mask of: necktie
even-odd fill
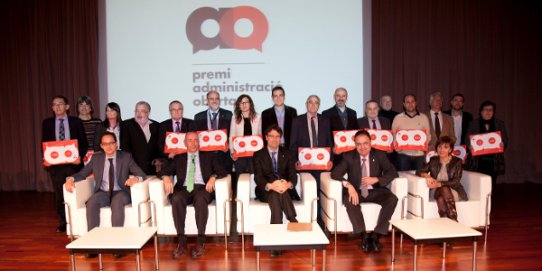
[[[376,122],[377,121],[373,119],[372,122],[373,126],[372,124],[372,129],[377,129]]]
[[[273,171],[276,178],[279,179],[278,169],[276,156],[277,152],[271,152],[273,168]]]
[[[115,177],[114,173],[114,169],[113,158],[108,158],[110,164],[109,171],[109,179],[108,181],[109,191],[108,191],[110,199],[111,199],[113,193],[114,187]]]
[[[180,127],[180,123],[181,122],[177,121],[176,120],[175,125],[176,123],[175,132],[180,132],[181,131]]]
[[[59,124],[58,134],[59,132],[59,140],[64,140],[65,138],[65,133],[64,120],[65,119],[61,118],[59,120],[60,123]]]
[[[440,113],[436,112],[435,113],[435,132],[438,140],[438,138],[440,138],[441,130],[440,123],[440,119],[439,121],[438,114]]]
[[[318,145],[318,141],[316,129],[316,122],[315,117],[311,117],[311,128],[312,142],[312,146],[310,147],[317,147]]]
[[[362,179],[367,176],[366,168],[365,166],[366,158],[362,158],[361,161],[361,177]],[[364,199],[365,198],[368,196],[368,187],[366,186],[361,186],[361,195]]]
[[[189,167],[187,182],[187,190],[188,192],[192,192],[194,188],[195,169],[195,155],[191,155],[191,161]]]
[[[211,125],[212,130],[217,130],[218,128],[218,123],[217,118],[218,112],[214,112],[216,113],[212,113]]]

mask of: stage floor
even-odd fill
[[[68,250],[64,248],[70,240],[65,234],[54,233],[57,223],[53,205],[54,193],[25,192],[0,192],[0,270],[70,270],[70,260]],[[542,185],[529,183],[520,185],[502,184],[496,188],[487,245],[483,245],[483,235],[479,240],[477,259],[477,270],[542,270],[542,189]],[[225,252],[222,237],[209,237],[206,245],[207,253],[201,258],[195,261],[185,254],[174,261],[170,255],[176,244],[175,238],[159,238],[160,270],[256,270],[256,252],[252,244],[252,237],[246,239],[246,251],[242,253],[240,243],[235,241],[229,245],[229,252]],[[385,248],[378,254],[365,254],[359,248],[359,240],[350,239],[345,235],[340,235],[337,247],[332,243],[328,246],[325,261],[327,270],[412,270],[412,241],[405,237],[402,249],[396,247],[396,262],[392,268],[391,261],[391,235],[381,240]],[[418,270],[471,270],[472,242],[456,242],[447,250],[445,263],[441,257],[441,245],[423,245],[418,248]],[[271,258],[268,253],[261,253],[261,270],[312,270],[310,251],[285,251],[280,257]],[[119,259],[114,259],[109,255],[104,255],[104,270],[135,270],[135,255],[128,255]],[[142,270],[153,270],[154,258],[153,242],[147,244],[142,254]],[[98,258],[87,259],[82,255],[77,255],[77,270],[98,270]],[[318,251],[316,261],[316,270],[321,270],[322,254]],[[189,246],[195,242],[191,237]]]

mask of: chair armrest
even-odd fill
[[[226,203],[226,213],[224,213],[224,203],[231,198],[231,176],[227,175],[226,177],[216,180],[215,185],[216,214],[217,228],[217,233],[224,233],[224,224],[223,222],[225,217],[230,218],[230,205]]]
[[[67,191],[63,184],[63,191],[64,201],[69,204],[71,208],[79,209],[80,208],[86,208],[86,203],[91,196],[94,192],[94,188],[95,184],[93,176],[89,178],[76,182],[75,183],[75,187],[71,193]]]
[[[312,201],[318,197],[316,181],[314,177],[309,173],[303,172],[305,173],[300,173],[301,189],[302,193],[301,198],[302,201],[305,206],[311,206],[314,202],[314,206],[310,207],[315,209],[314,210],[313,217],[310,219],[316,219],[316,212],[317,208],[316,204],[318,204],[318,201]]]
[[[408,179],[407,180],[408,193],[414,195],[420,196],[427,200],[429,195],[429,189],[426,184],[425,178],[416,175],[412,172],[411,171],[407,172],[406,171],[404,172],[399,172],[399,177]]]
[[[487,195],[492,192],[492,188],[491,177],[487,175],[481,173],[469,171],[464,170],[462,176],[461,183],[467,193],[469,200],[477,200],[482,201],[485,203]]]
[[[237,184],[237,200],[242,202],[245,213],[248,209],[248,207],[250,199],[250,184],[251,174],[245,173],[244,173],[239,176]],[[238,219],[240,219],[240,208],[237,208]]]
[[[390,184],[389,187],[392,193],[396,195],[399,201],[401,201],[408,193],[408,182],[407,178],[401,177],[397,177],[399,178],[395,178]]]
[[[330,198],[334,199],[337,203],[338,207],[342,206],[342,192],[343,188],[342,183],[343,182],[332,179],[331,180],[330,172],[325,172],[321,173],[320,181],[320,185],[322,192]],[[333,207],[334,206],[330,205],[329,208]]]
[[[149,194],[149,183],[150,179],[151,178],[147,179],[142,182],[135,183],[130,189],[131,198],[133,206],[137,206],[140,202],[148,201],[150,197]]]
[[[157,209],[159,210],[163,209],[166,204],[167,206],[167,196],[164,187],[163,181],[157,178],[153,178],[148,182],[150,200],[152,200],[155,204]]]

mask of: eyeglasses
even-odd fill
[[[53,103],[52,106],[55,107],[65,106],[67,104],[63,103]]]
[[[113,142],[115,141],[111,142],[105,142],[101,143],[101,146],[105,146],[103,147],[108,146],[112,146],[117,144],[117,142]]]
[[[250,104],[250,102],[242,102],[239,104],[243,105]]]

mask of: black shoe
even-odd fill
[[[193,259],[197,259],[204,255],[205,253],[205,249],[204,245],[197,245],[191,249],[191,255]]]
[[[279,250],[273,250],[271,251],[270,252],[270,257],[277,257],[281,255],[281,251]]]
[[[117,259],[124,257],[126,254],[113,254],[112,256]]]
[[[368,237],[364,237],[363,240],[360,245],[361,250],[366,253],[370,253],[373,249],[373,244],[372,239]]]
[[[183,244],[179,243],[176,248],[172,251],[172,258],[174,259],[178,258],[182,255],[186,253],[187,249],[186,243]]]
[[[66,224],[63,224],[59,225],[56,229],[56,231],[57,233],[66,232]]]
[[[372,247],[374,252],[380,252],[382,248],[382,244],[379,242],[378,238],[373,238]]]
[[[93,258],[95,258],[99,255],[97,254],[87,254],[84,256],[88,259]]]

